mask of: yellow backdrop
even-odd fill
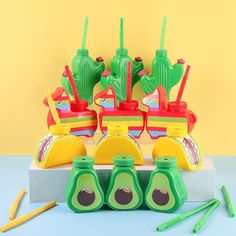
[[[204,0],[192,1],[188,0],[174,1],[152,0],[148,1],[106,0],[92,1],[70,0],[44,0],[38,1],[26,0],[1,1],[0,28],[0,69],[1,79],[0,88],[1,114],[0,119],[1,129],[0,154],[31,154],[40,138],[47,132],[46,123],[47,108],[42,104],[45,88],[53,90],[60,85],[60,79],[64,65],[70,63],[80,45],[83,22],[87,14],[90,18],[87,44],[91,57],[102,56],[108,65],[118,46],[119,16],[125,16],[125,45],[131,57],[139,56],[143,58],[146,69],[150,71],[155,49],[159,47],[160,30],[163,14],[168,16],[166,43],[170,58],[174,62],[179,58],[184,58],[192,67],[191,73],[184,96],[189,106],[198,116],[198,122],[193,133],[198,140],[203,152],[207,155],[231,155],[236,154],[234,133],[235,135],[236,108],[234,102],[236,98],[235,92],[236,86],[236,42],[236,16],[235,12],[236,4],[234,0],[217,1],[213,0]],[[134,96],[140,98],[143,94],[138,83],[134,89]],[[94,90],[98,91],[102,89],[99,83]],[[173,98],[177,95],[172,92]]]

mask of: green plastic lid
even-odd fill
[[[132,156],[126,155],[117,155],[113,157],[113,163],[117,166],[126,167],[135,165],[134,164],[134,158]]]
[[[84,56],[88,56],[89,52],[88,53],[88,49],[78,49],[77,51],[77,55]]]
[[[155,163],[155,165],[159,168],[167,168],[176,167],[177,161],[176,163],[176,158],[173,156],[162,156],[158,158],[156,158]]]
[[[163,57],[167,57],[167,50],[163,49],[164,50],[159,49],[157,50],[156,51],[156,56],[159,57],[157,56]]]
[[[94,164],[94,160],[93,157],[89,156],[80,156],[76,158],[73,161],[73,166],[77,168],[92,168]]]
[[[128,54],[128,50],[126,49],[117,49],[116,51],[116,55],[119,56],[127,56]]]

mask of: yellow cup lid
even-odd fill
[[[168,127],[167,130],[167,136],[177,137],[179,138],[183,138],[187,136],[188,132],[187,133],[187,128],[179,127]]]
[[[128,125],[127,125],[123,123],[118,123],[118,122],[116,123],[109,123],[108,126],[108,134],[115,134],[124,135],[128,134]]]
[[[69,125],[64,124],[62,125],[51,125],[50,128],[50,132],[51,134],[57,136],[55,135],[60,135],[69,134],[70,130],[70,129]]]

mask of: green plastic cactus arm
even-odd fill
[[[111,75],[111,71],[107,70],[104,70],[101,76],[101,77],[100,81],[102,86],[105,91],[111,83],[111,79],[115,78],[113,77],[115,76]]]
[[[148,94],[154,91],[156,88],[157,87],[155,81],[152,76],[148,76],[147,72],[143,70],[138,74],[141,76],[140,81],[141,89],[145,92],[143,93]]]
[[[64,76],[64,72],[63,75],[61,79],[61,84],[64,89],[71,95],[73,95],[70,84],[69,84],[67,76]],[[75,82],[75,77],[74,80]]]
[[[142,69],[143,71],[144,66],[141,58],[140,57],[136,57],[132,64],[132,87],[138,82],[140,78],[139,75],[139,73]]]
[[[116,94],[116,99],[118,105],[120,100],[124,100],[124,96],[126,98],[126,94],[124,95],[124,89],[122,89],[122,87],[121,76],[117,75],[110,74],[112,73],[106,69],[102,74],[101,79],[101,83],[103,88],[106,89],[109,87],[107,86],[112,86]]]
[[[100,78],[101,75],[105,68],[105,66],[103,62],[104,61],[102,57],[97,57],[95,61],[94,60],[95,70],[95,74],[96,80],[97,82],[95,83],[99,82]]]
[[[111,81],[111,85],[114,89],[116,94],[117,106],[121,100],[125,100],[126,98],[126,91],[122,85],[124,85],[124,83],[121,83],[119,79],[112,79]]]
[[[183,69],[184,60],[180,59],[173,65],[173,68],[171,72],[171,77],[172,79],[168,82],[170,82],[170,86],[171,88],[177,84],[178,84],[182,77],[183,76],[184,68]]]

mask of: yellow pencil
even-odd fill
[[[15,215],[21,201],[26,191],[26,189],[22,189],[20,193],[18,195],[14,202],[12,204],[9,211],[9,219],[12,220],[15,218]]]
[[[0,232],[4,232],[17,226],[25,222],[38,215],[55,206],[56,206],[56,202],[54,201],[51,202],[45,205],[44,206],[30,212],[15,219],[4,225],[0,227]]]

